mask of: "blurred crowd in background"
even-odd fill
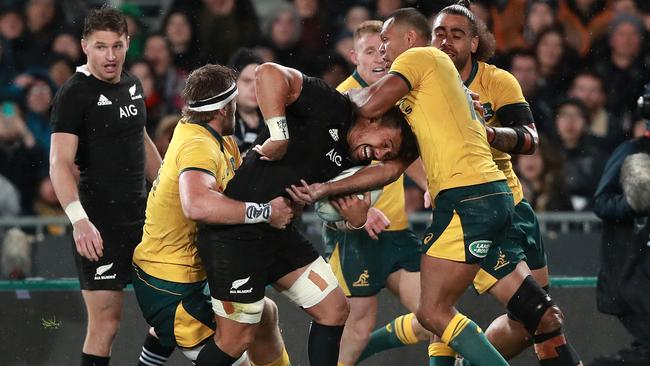
[[[607,159],[615,147],[625,140],[642,134],[645,129],[635,105],[646,83],[650,82],[650,0],[474,0],[471,8],[494,34],[497,42],[497,53],[490,62],[511,72],[518,80],[533,112],[542,147],[533,155],[515,157],[515,166],[529,200],[537,211],[590,211],[592,197]],[[130,43],[125,68],[141,80],[148,114],[147,130],[163,155],[184,106],[180,94],[189,71],[208,62],[231,65],[239,71],[237,134],[242,150],[248,149],[263,122],[257,108],[254,90],[254,68],[259,62],[273,61],[322,78],[334,88],[355,69],[350,58],[353,31],[359,23],[371,19],[384,19],[397,8],[408,6],[416,7],[429,17],[454,1],[362,0],[181,0],[157,2],[138,0],[114,3],[127,15]],[[0,11],[0,215],[58,215],[62,213],[48,177],[48,160],[50,140],[49,104],[59,88],[86,61],[79,42],[84,17],[89,7],[102,6],[99,2],[75,0],[3,0]],[[407,210],[411,212],[422,210],[422,191],[407,181]]]

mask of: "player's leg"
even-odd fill
[[[451,189],[440,193],[436,199],[433,222],[424,239],[426,255],[422,256],[421,267],[421,299],[417,313],[418,321],[427,329],[440,336],[444,344],[450,347],[467,359],[477,365],[507,365],[507,363],[490,343],[477,325],[456,310],[455,304],[478,272],[480,263],[500,234],[510,224],[513,208],[511,192],[504,182],[494,182],[475,186]]]
[[[175,348],[174,346],[166,346],[162,345],[152,326],[147,333],[138,362],[138,366],[160,366],[164,365],[173,352]]]
[[[290,366],[290,360],[283,341],[278,324],[279,319],[277,306],[272,300],[265,298],[264,308],[260,324],[255,335],[255,339],[249,347],[247,352],[251,365],[256,366]]]
[[[346,322],[341,341],[341,347],[338,359],[338,366],[350,366],[356,363],[361,353],[364,349],[370,337],[370,334],[374,327],[376,322],[377,306],[377,296],[370,296],[368,297],[352,297],[348,298],[350,305],[350,313]]]
[[[87,331],[82,351],[82,366],[91,365],[103,366],[109,364],[112,343],[118,331],[122,314],[123,295],[123,291],[95,290],[82,290],[82,294],[86,307],[88,318]]]
[[[275,287],[312,317],[313,321],[310,328],[308,343],[308,349],[310,365],[317,366],[335,366],[338,360],[340,341],[349,311],[349,304],[332,270],[322,257],[319,257],[311,263],[284,275],[275,282]]]
[[[422,327],[417,320],[414,313],[416,311],[420,296],[420,260],[422,248],[420,240],[409,230],[386,232],[382,233],[380,238],[387,242],[386,251],[382,257],[391,272],[386,281],[386,287],[395,295],[399,297],[401,302],[411,313],[399,316],[384,326],[373,332],[366,348],[360,357],[359,361],[384,350],[424,341],[428,341],[431,333]],[[394,258],[391,262],[386,258]]]
[[[525,328],[521,322],[515,320],[510,316],[503,314],[495,319],[489,326],[486,331],[486,335],[490,341],[506,359],[511,359],[518,355],[529,346],[533,345],[533,340],[531,335]],[[532,275],[535,280],[544,290],[548,292],[548,270],[546,266],[540,269],[531,270]]]

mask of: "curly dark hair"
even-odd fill
[[[460,0],[456,4],[445,7],[438,13],[437,17],[443,14],[448,14],[466,17],[469,22],[471,30],[471,37],[479,37],[479,43],[476,51],[474,54],[477,60],[485,62],[491,58],[494,54],[496,46],[495,36],[489,32],[486,24],[472,13],[470,9],[470,0]]]

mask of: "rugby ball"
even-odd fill
[[[314,206],[316,214],[323,220],[329,222],[334,222],[343,220],[342,216],[330,202],[328,197],[315,202]],[[345,170],[335,177],[330,180],[329,182],[337,181],[349,177],[365,166],[356,166]],[[381,189],[370,191],[371,205],[373,205],[378,200],[383,190]],[[364,194],[358,194],[359,199],[363,199]]]

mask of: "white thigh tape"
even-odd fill
[[[292,302],[304,308],[309,308],[315,306],[320,302],[333,290],[338,286],[338,282],[329,265],[320,257],[310,264],[304,272],[295,282],[291,287],[283,292]]]
[[[213,311],[220,316],[234,321],[239,323],[256,324],[260,322],[264,306],[264,299],[262,299],[253,303],[248,303],[226,302],[224,307],[224,302],[221,301],[212,297],[211,302],[212,300]]]

